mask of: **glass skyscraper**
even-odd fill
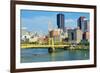
[[[88,30],[88,19],[87,21],[86,17],[82,16],[80,18],[79,16],[78,22],[78,26],[82,31],[83,32],[87,32]]]
[[[87,40],[85,39],[89,40],[89,20],[86,19],[86,17],[82,16],[80,18],[79,16],[78,22],[78,26],[83,33],[82,35],[83,39],[83,40]]]
[[[57,24],[58,28],[62,29],[64,32],[65,26],[65,22],[64,21],[65,19],[64,14],[57,14]]]

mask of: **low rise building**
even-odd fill
[[[82,39],[82,32],[79,28],[76,28],[72,29],[68,29],[68,41],[71,43],[79,43]]]
[[[59,42],[63,41],[62,40],[61,32],[62,34],[63,30],[59,29],[55,29],[53,30],[52,30],[49,32],[50,36],[50,38],[53,38],[54,42],[54,43]]]
[[[90,40],[90,36],[89,38],[90,35],[88,31],[86,32],[84,32],[83,35],[83,40],[91,41]]]

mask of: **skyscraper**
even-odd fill
[[[64,18],[65,20],[64,14],[57,14],[57,24],[58,28],[62,29],[64,32],[65,26]]]
[[[88,25],[88,19],[87,21],[86,17],[82,16],[80,18],[79,16],[78,22],[78,26],[82,31],[83,32],[87,32],[89,30]]]
[[[86,17],[82,16],[80,17],[79,17],[78,21],[78,25],[79,29],[83,32],[82,37],[83,40],[89,40],[89,20],[86,19]]]

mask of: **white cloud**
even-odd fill
[[[77,19],[66,19],[65,22],[66,27],[70,28],[74,28],[77,27]]]
[[[74,19],[67,19],[66,18],[65,23],[76,22],[76,20]]]
[[[23,30],[24,28],[24,30],[28,28],[26,27],[22,27]]]

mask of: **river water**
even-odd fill
[[[21,63],[25,63],[38,62],[44,62],[57,61],[61,61],[76,60],[85,60],[89,59],[89,50],[65,50],[60,48],[55,50],[57,51],[56,52],[50,53],[48,52],[48,48],[35,48],[37,49],[33,48],[35,49],[31,48],[27,48],[29,49],[21,49]]]

